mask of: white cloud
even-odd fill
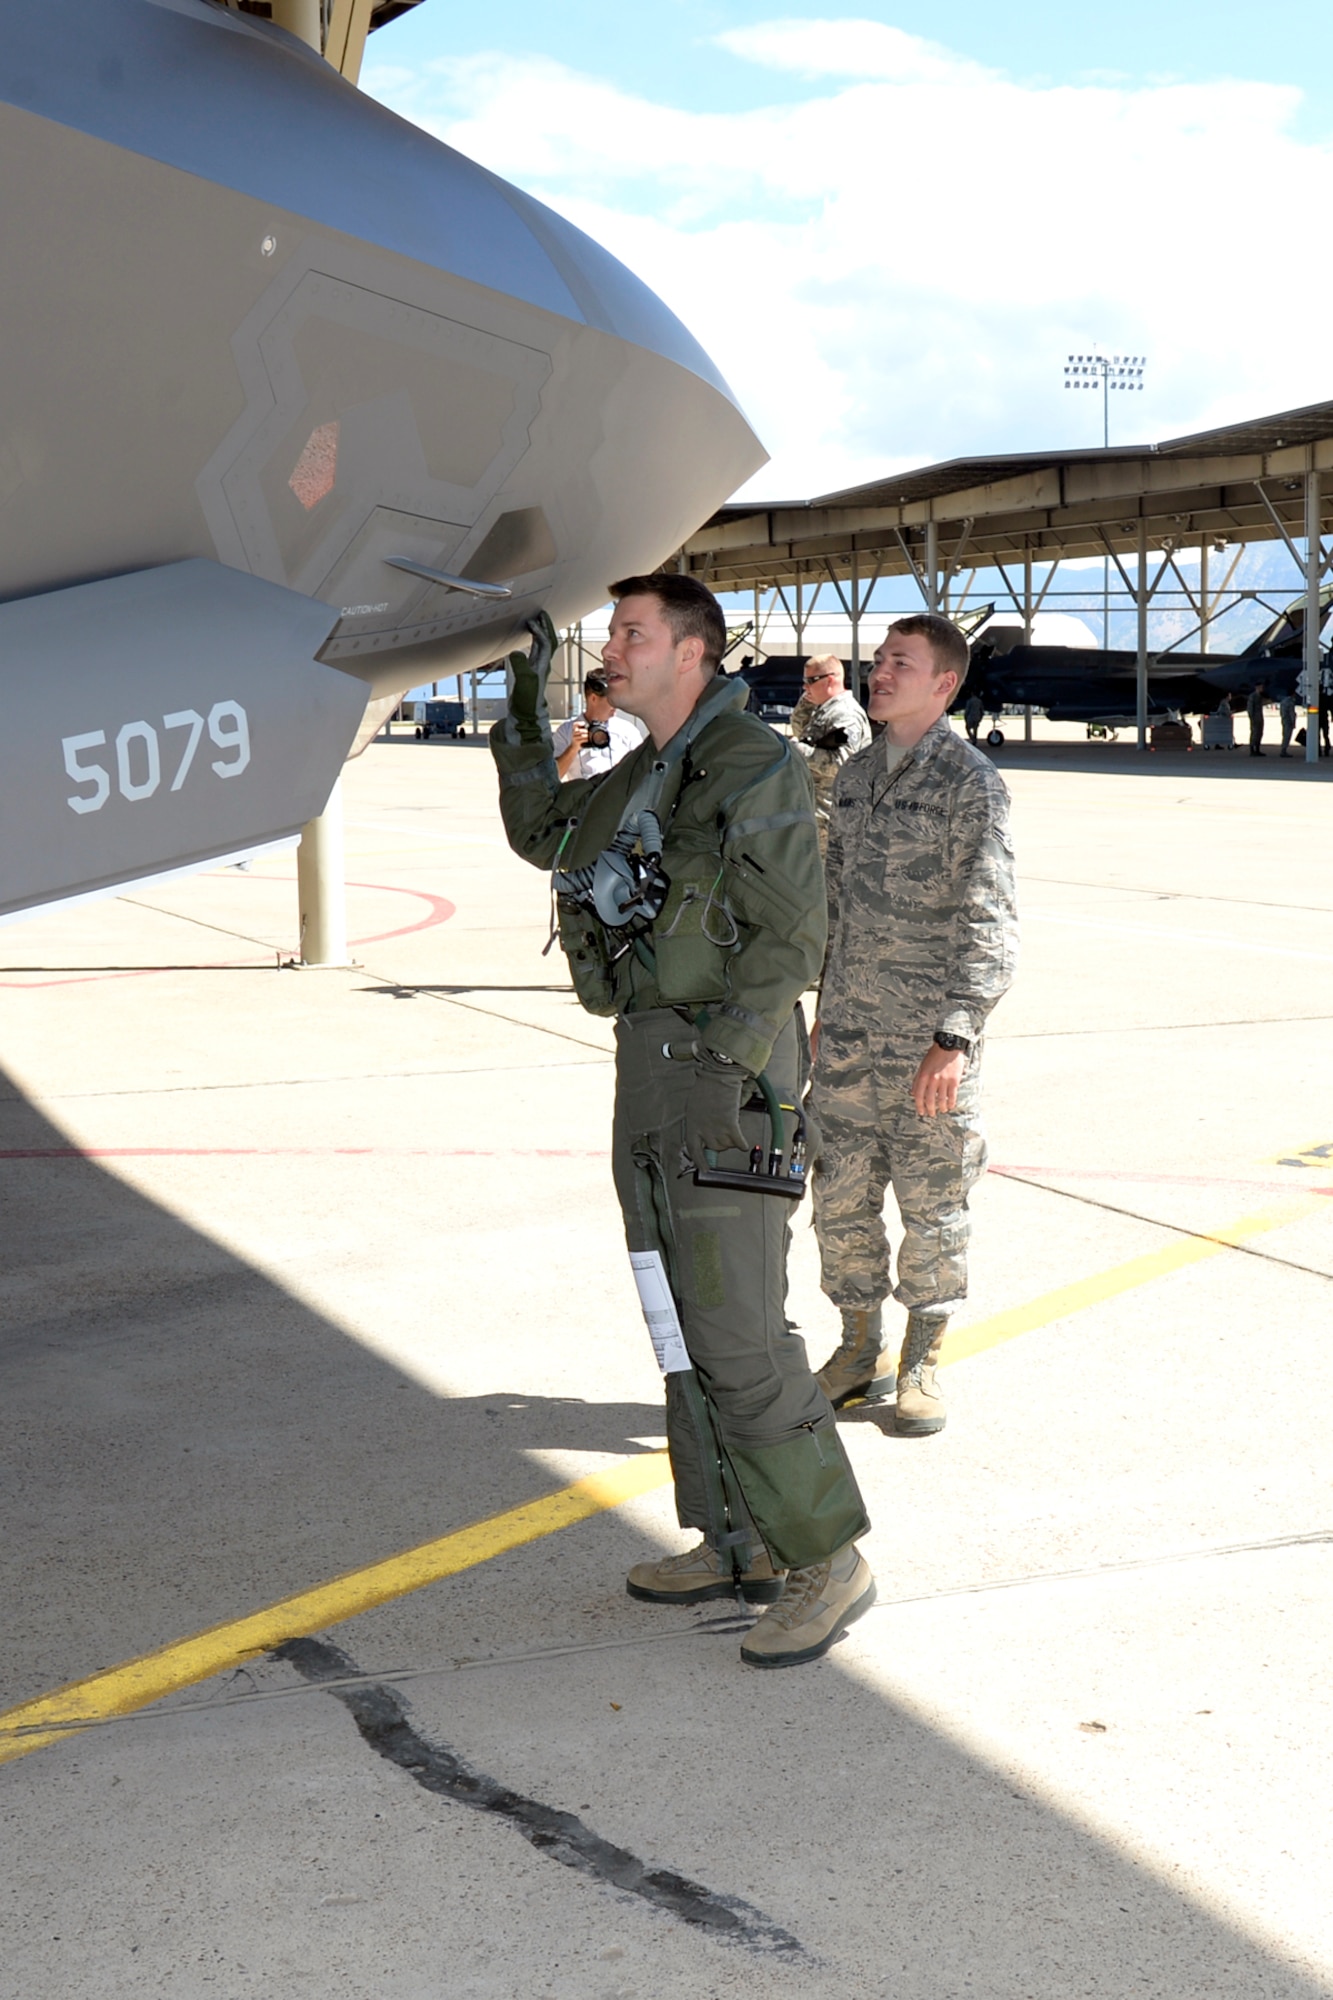
[[[717,45],[742,58],[767,67],[814,77],[851,77],[891,81],[901,84],[955,83],[965,74],[979,80],[992,73],[943,47],[895,27],[870,20],[853,18],[837,20],[781,20],[725,31],[713,37]]]
[[[767,495],[809,494],[937,457],[1101,443],[1099,400],[1062,391],[1064,356],[1094,343],[1149,355],[1146,393],[1111,399],[1112,441],[1168,436],[1333,395],[1328,332],[1333,285],[1309,224],[1333,202],[1333,153],[1290,136],[1297,91],[1252,83],[1033,86],[994,74],[933,44],[876,23],[780,21],[721,36],[731,55],[825,79],[801,99],[732,115],[683,110],[549,61],[498,54],[438,62],[416,77],[373,71],[366,81],[387,103],[542,198],[587,230],[653,285],[713,353],[774,458],[755,484]]]

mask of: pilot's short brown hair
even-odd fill
[[[626,577],[610,585],[608,593],[613,602],[634,595],[656,596],[677,646],[690,637],[698,637],[703,643],[703,668],[710,678],[719,670],[726,647],[726,626],[721,607],[714,595],[694,577],[676,571]]]
[[[948,671],[955,674],[960,688],[967,677],[970,659],[968,642],[956,625],[939,614],[921,611],[894,621],[888,629],[906,636],[920,636],[926,639],[931,651],[936,676]]]

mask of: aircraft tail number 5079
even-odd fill
[[[158,729],[144,719],[123,724],[114,738],[116,787],[121,797],[132,802],[148,799],[158,791],[162,781],[162,750]],[[75,813],[86,814],[102,810],[110,797],[113,783],[107,766],[82,755],[107,745],[106,731],[96,730],[63,737],[64,768],[69,777],[94,789],[69,795],[66,803]],[[215,702],[208,712],[207,729],[213,744],[231,754],[211,761],[211,770],[221,779],[237,776],[247,768],[251,758],[248,716],[242,704],[229,699]],[[180,791],[192,766],[206,722],[196,709],[183,709],[162,716],[162,731],[188,731],[170,787],[171,792]]]
[[[292,840],[321,811],[366,712],[367,682],[317,659],[339,616],[337,607],[202,558],[0,604],[0,697],[7,723],[0,735],[0,923],[71,898],[111,893],[168,871],[197,867]]]

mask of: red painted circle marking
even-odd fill
[[[225,961],[207,961],[194,968],[176,966],[131,968],[72,974],[67,976],[45,979],[23,977],[0,980],[0,986],[23,990],[35,990],[71,984],[150,976],[169,971],[232,969],[252,964],[252,960],[244,958]],[[417,922],[352,940],[352,944],[359,947],[419,932],[445,922],[456,913],[456,906],[444,897],[418,889],[397,885],[346,883],[346,887],[370,892],[413,896],[429,904],[429,913]],[[295,878],[255,877],[246,875],[239,880],[294,883]],[[172,912],[158,912],[170,916]]]

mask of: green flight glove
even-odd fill
[[[716,1155],[732,1149],[748,1154],[750,1146],[739,1124],[740,1106],[750,1079],[743,1067],[704,1047],[695,1058],[694,1076],[686,1106],[686,1148],[695,1167],[703,1170],[713,1163],[706,1158],[709,1151]]]
[[[550,617],[543,611],[526,621],[526,628],[532,635],[532,644],[527,654],[511,653],[507,662],[511,677],[508,740],[533,745],[551,742],[546,686],[558,638]]]

